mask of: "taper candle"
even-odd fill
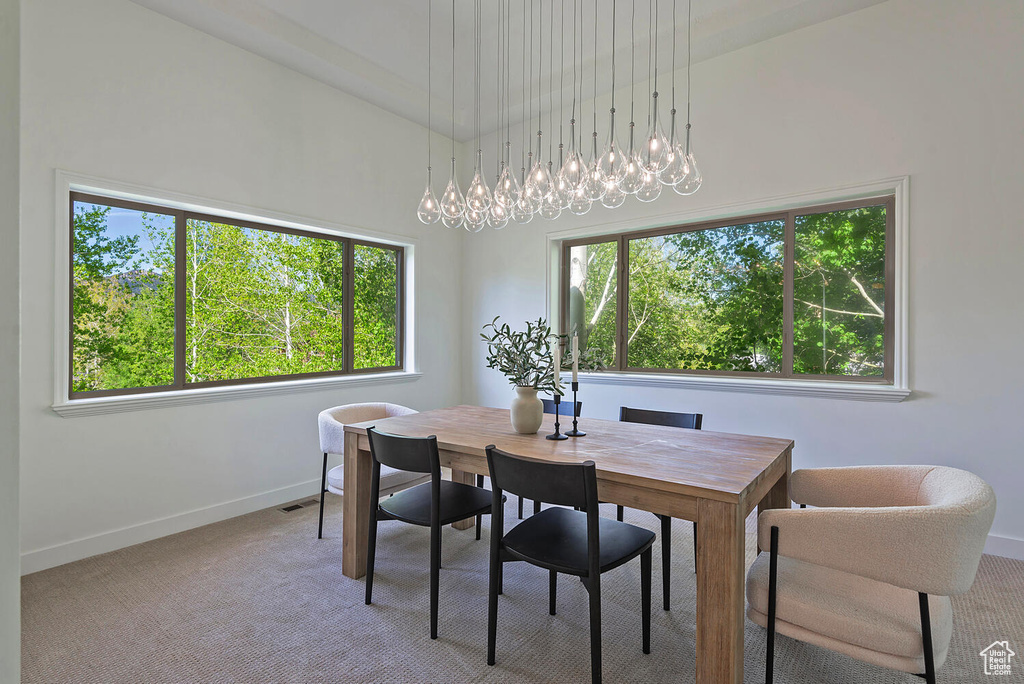
[[[552,350],[553,358],[554,384],[555,393],[558,394],[560,387],[560,371],[561,361],[560,342],[556,336],[556,342]]]
[[[579,355],[578,340],[578,334],[574,333],[572,340],[572,382],[578,382]]]

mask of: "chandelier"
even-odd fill
[[[697,192],[703,179],[691,146],[690,101],[690,54],[691,0],[687,0],[686,124],[682,138],[677,134],[676,85],[676,1],[672,0],[672,68],[668,136],[659,114],[658,69],[658,0],[648,0],[649,27],[648,74],[651,90],[644,136],[638,144],[635,119],[635,36],[636,0],[631,0],[630,118],[626,148],[619,145],[615,120],[617,0],[610,0],[612,16],[609,29],[611,45],[611,104],[603,147],[599,147],[597,96],[598,76],[599,0],[593,1],[593,52],[595,67],[591,89],[593,129],[590,134],[589,155],[585,157],[583,123],[584,87],[582,69],[585,47],[584,8],[587,0],[572,0],[571,28],[565,17],[565,0],[559,0],[559,65],[555,65],[555,0],[547,0],[548,15],[545,23],[543,0],[497,0],[496,109],[498,120],[493,192],[487,182],[481,143],[481,0],[473,0],[473,76],[476,161],[472,179],[464,194],[457,180],[455,146],[455,95],[456,1],[452,0],[451,32],[452,106],[452,154],[449,180],[438,200],[432,189],[430,158],[432,76],[431,71],[432,8],[428,1],[428,71],[427,184],[416,213],[421,222],[478,232],[486,226],[502,230],[510,221],[526,225],[536,216],[552,221],[566,211],[578,216],[586,214],[597,204],[610,209],[622,206],[630,195],[642,202],[654,202],[666,187],[683,196]],[[514,66],[522,69],[523,120],[518,175],[514,167],[510,115],[513,97],[510,78]],[[545,150],[542,122],[543,94],[540,90],[546,55],[549,78],[547,120],[551,131],[555,129],[554,83],[558,77],[558,148],[550,134]],[[572,91],[567,142],[562,138],[565,109],[565,50],[567,33],[571,31]],[[522,37],[518,60],[512,57],[513,27]],[[512,4],[522,5],[522,17],[513,17]],[[533,81],[538,83],[537,109],[534,113]],[[536,122],[536,140],[526,132]]]

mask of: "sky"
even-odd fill
[[[112,239],[123,236],[139,236],[138,245],[143,256],[149,253],[153,249],[153,244],[143,226],[143,212],[134,210],[115,207],[111,207],[106,217],[106,236]],[[147,213],[147,219],[150,224],[169,228],[173,228],[174,222],[174,216]],[[76,213],[80,210],[88,211],[102,205],[98,205],[82,202],[75,202],[75,209]],[[142,259],[137,266],[143,268],[153,268],[153,264],[146,259]]]

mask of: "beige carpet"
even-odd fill
[[[393,522],[381,524],[373,606],[363,605],[364,583],[340,575],[341,498],[328,496],[324,540],[316,540],[316,506],[287,513],[270,509],[27,576],[23,581],[23,681],[28,683],[401,682],[589,682],[589,646],[586,595],[578,580],[560,577],[559,615],[547,615],[547,573],[518,562],[506,568],[505,596],[500,599],[496,667],[485,664],[486,626],[487,536],[475,543],[472,531],[444,530],[439,640],[428,639],[428,530]],[[641,655],[638,561],[603,576],[603,663],[606,682],[694,682],[694,631],[695,597],[690,525],[679,520],[674,527],[673,610],[660,610],[661,563],[654,562],[652,654]],[[1007,639],[1019,655],[1010,681],[1024,680],[1024,562],[985,556],[973,591],[955,600],[956,629],[949,659],[939,673],[939,682],[985,682],[979,652],[993,641]],[[775,681],[885,684],[921,682],[916,677],[871,666],[780,636]],[[745,658],[746,682],[763,682],[765,631],[747,621]],[[655,517],[627,509],[627,520],[658,530]],[[748,562],[753,559],[753,539],[748,535]]]

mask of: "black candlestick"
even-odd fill
[[[560,434],[559,412],[560,396],[557,390],[554,394],[555,413],[556,417],[554,426],[555,430],[553,434],[546,435],[546,439],[551,440],[565,440],[569,438],[565,434]]]
[[[571,385],[573,393],[573,425],[572,430],[565,432],[566,435],[574,437],[586,436],[586,432],[582,431],[578,429],[578,412],[577,408],[579,405],[577,401],[577,394],[579,385],[578,381],[573,381]]]

